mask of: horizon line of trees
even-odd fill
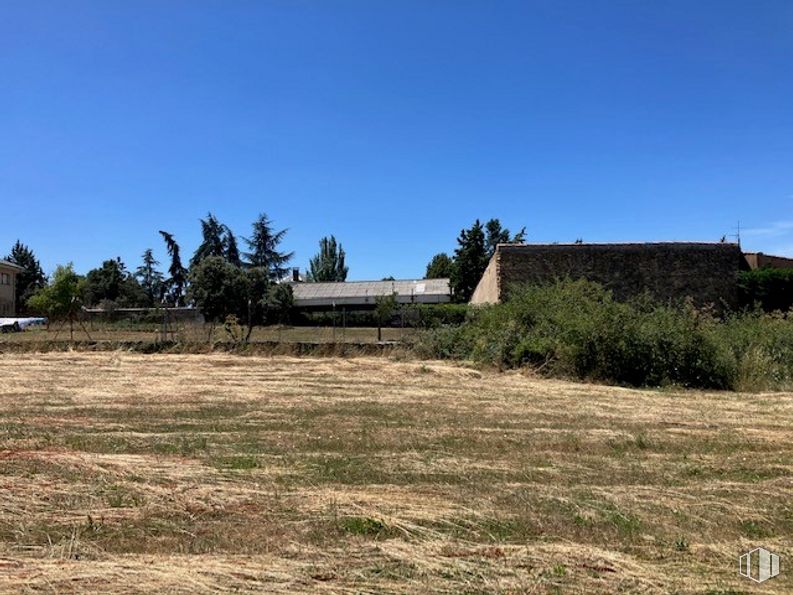
[[[108,310],[125,307],[196,306],[210,320],[221,320],[230,314],[254,324],[273,317],[284,318],[284,312],[291,308],[291,287],[278,283],[288,277],[294,252],[283,251],[280,247],[289,229],[277,230],[269,217],[262,212],[252,224],[249,237],[238,236],[210,212],[200,221],[201,241],[185,267],[181,247],[172,233],[159,229],[169,259],[166,270],[162,271],[152,249],[148,248],[142,253],[140,266],[131,271],[119,257],[106,260],[83,276],[75,272],[71,264],[58,266],[49,280],[32,250],[18,239],[6,259],[24,268],[17,276],[16,312],[30,312],[58,316],[79,306],[98,307]],[[461,230],[453,256],[437,253],[426,267],[426,278],[449,277],[455,301],[468,301],[498,243],[524,241],[525,227],[514,235],[495,218],[483,224],[477,219],[472,226]],[[343,282],[347,279],[346,251],[333,234],[320,239],[318,251],[309,261],[304,278],[307,282]]]
[[[167,271],[163,273],[151,247],[143,252],[140,265],[132,272],[119,257],[106,260],[83,276],[75,272],[71,264],[58,266],[49,280],[44,273],[40,263],[31,249],[17,240],[7,259],[24,269],[17,276],[16,312],[21,313],[32,311],[58,317],[77,307],[90,306],[111,310],[121,307],[146,307],[195,305],[209,320],[220,320],[232,314],[248,321],[263,320],[268,312],[291,307],[291,289],[278,283],[286,277],[294,253],[280,250],[280,246],[288,230],[277,230],[266,214],[261,213],[252,224],[250,236],[241,238],[244,249],[240,250],[240,241],[231,229],[210,212],[201,220],[201,242],[185,267],[181,247],[172,233],[160,230],[169,259]],[[319,253],[310,260],[305,278],[310,281],[345,281],[348,273],[343,246],[332,235],[319,240]]]

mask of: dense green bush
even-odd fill
[[[751,307],[758,305],[767,312],[778,311],[786,312],[793,308],[793,269],[760,268],[755,270],[740,272],[739,277],[739,288],[741,302],[745,305]]]
[[[564,281],[548,286],[527,286],[514,289],[507,303],[475,309],[464,324],[454,327],[442,327],[425,333],[419,347],[426,355],[445,358],[464,358],[505,367],[533,366],[545,373],[641,386],[676,385],[713,388],[759,388],[783,386],[793,378],[793,320],[780,315],[775,317],[759,313],[736,315],[726,320],[720,320],[686,302],[675,306],[656,304],[648,296],[621,303],[599,285],[585,281]]]
[[[714,327],[717,342],[729,352],[736,365],[736,375],[734,387],[739,390],[758,390],[788,388],[793,387],[793,312],[767,314],[758,309],[729,317],[721,324]]]
[[[425,328],[434,328],[443,325],[456,325],[464,322],[469,308],[467,304],[423,304],[419,305],[407,305],[396,308],[388,325]],[[341,309],[337,309],[335,313],[326,311],[318,312],[301,312],[297,314],[294,324],[298,325],[319,326],[340,326],[344,324],[349,327],[376,327],[378,323],[376,310],[352,310],[342,314]]]
[[[443,325],[454,325],[463,323],[465,321],[469,308],[468,304],[447,303],[445,304],[422,304],[409,307],[416,313],[411,317],[414,322],[414,326],[426,328],[434,328]]]

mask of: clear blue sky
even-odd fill
[[[264,1],[27,1],[3,2],[0,35],[0,251],[6,253],[17,236],[34,248],[48,271],[71,260],[82,273],[117,255],[133,269],[148,246],[166,261],[157,229],[172,231],[188,257],[199,242],[199,218],[211,211],[242,236],[260,211],[290,229],[284,247],[296,253],[295,265],[305,268],[321,236],[334,233],[347,250],[351,279],[420,276],[433,253],[453,250],[459,230],[477,218],[499,217],[510,228],[527,227],[529,241],[717,240],[741,223],[744,248],[793,255],[793,1],[628,1],[292,0]]]

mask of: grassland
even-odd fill
[[[737,575],[737,554],[759,544],[781,554],[783,574],[763,584],[762,593],[792,592],[793,528],[793,395],[632,390],[536,379],[516,373],[494,373],[445,363],[390,360],[386,358],[326,359],[221,355],[147,355],[107,352],[0,355],[0,592],[208,593],[213,592],[674,593],[752,593],[753,584]]]

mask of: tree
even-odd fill
[[[126,275],[126,270],[122,261],[118,258],[104,261],[101,267],[89,271],[86,276],[84,288],[84,294],[85,300],[88,305],[96,305],[105,300],[117,301],[121,292],[121,286]]]
[[[495,253],[496,248],[499,243],[522,243],[525,239],[526,231],[524,226],[516,235],[511,236],[509,229],[502,227],[499,219],[495,218],[490,220],[485,224],[486,236],[485,242],[488,259]]]
[[[182,264],[180,253],[180,248],[172,234],[161,230],[159,232],[165,241],[168,253],[171,258],[169,269],[170,276],[166,282],[167,290],[167,297],[174,306],[180,306],[184,304],[184,298],[185,288],[187,284],[187,271]]]
[[[225,228],[225,232],[223,237],[224,253],[226,260],[235,266],[241,267],[242,262],[236,238],[230,229],[224,226]]]
[[[156,268],[160,263],[155,258],[151,249],[146,249],[142,256],[142,265],[137,268],[135,275],[139,282],[146,296],[146,305],[150,307],[161,301],[164,298],[165,286],[163,274]]]
[[[267,299],[268,318],[272,321],[282,324],[288,323],[291,318],[294,305],[294,299],[292,287],[290,285],[281,283],[272,286],[268,294]]]
[[[341,244],[336,241],[335,236],[331,236],[322,238],[319,243],[320,247],[319,253],[310,260],[310,269],[308,273],[308,280],[315,282],[341,282],[345,281],[348,273],[348,268],[345,264],[345,253]]]
[[[269,297],[269,291],[272,286],[269,280],[267,272],[262,268],[254,268],[242,269],[246,278],[247,288],[247,310],[245,314],[245,320],[248,325],[248,336],[250,333],[252,326],[265,323],[269,307],[268,299]]]
[[[261,268],[266,271],[270,280],[276,281],[282,278],[288,271],[286,266],[293,256],[294,252],[280,252],[278,248],[288,230],[284,229],[276,232],[273,228],[273,224],[266,214],[260,214],[252,226],[252,232],[250,238],[246,238],[245,241],[250,251],[244,254],[250,267]]]
[[[115,305],[130,307],[145,306],[146,297],[145,292],[133,275],[129,273],[120,258],[105,260],[101,267],[89,271],[85,278],[84,291],[85,302],[90,305],[98,305],[104,302],[111,302]]]
[[[221,257],[226,257],[226,244],[223,238],[229,229],[219,221],[212,213],[208,213],[207,218],[200,220],[202,231],[202,242],[196,250],[190,262],[190,268],[192,268],[205,258],[212,256]]]
[[[397,296],[397,292],[392,292],[391,294],[383,296],[377,296],[375,299],[375,315],[378,323],[377,332],[377,338],[378,342],[382,340],[382,334],[381,330],[383,325],[391,320],[398,307]]]
[[[72,263],[65,266],[58,266],[53,275],[51,282],[34,293],[28,300],[27,305],[33,311],[43,314],[55,320],[74,316],[82,305],[84,279],[74,272]]]
[[[439,253],[434,256],[427,266],[425,276],[426,279],[450,278],[453,265],[452,259],[445,253]]]
[[[241,319],[247,318],[248,313],[249,281],[244,271],[230,263],[221,256],[207,256],[199,261],[190,271],[190,284],[188,292],[189,299],[194,302],[209,322],[223,321],[227,316],[234,315]]]
[[[30,248],[17,240],[6,259],[11,262],[25,269],[18,273],[16,279],[16,295],[15,312],[20,313],[25,312],[28,299],[37,291],[46,285],[46,277],[39,262]]]
[[[451,285],[455,300],[461,302],[468,302],[482,276],[489,260],[485,240],[485,235],[481,222],[477,219],[471,228],[462,230],[458,239],[458,246],[455,252],[454,265],[451,272]]]

